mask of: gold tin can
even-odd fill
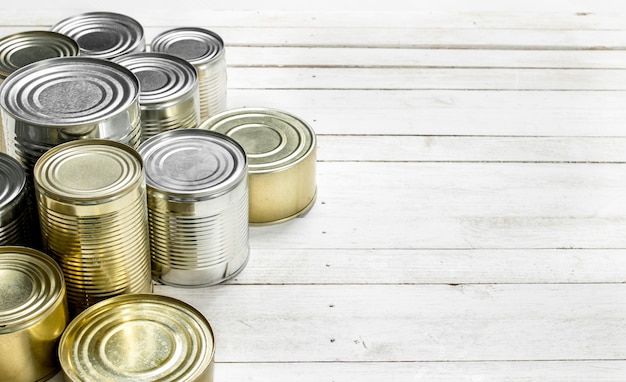
[[[225,48],[223,40],[217,33],[206,29],[194,27],[183,27],[165,31],[154,38],[151,45],[152,51],[174,55],[186,60],[194,66],[197,70],[199,82],[200,106],[201,117],[202,121],[227,109],[227,67],[225,59]]]
[[[28,382],[46,380],[55,375],[59,369],[57,350],[59,339],[69,320],[65,285],[61,269],[50,257],[39,251],[25,247],[7,246],[0,249],[0,382]]]
[[[190,305],[173,298],[149,294],[117,296],[86,309],[70,323],[60,340],[59,359],[66,382],[93,381],[141,381],[212,382],[214,371],[214,336],[210,324],[202,314]]]
[[[282,111],[263,108],[243,108],[230,110],[219,114],[202,123],[199,128],[211,130],[227,135],[239,143],[244,149],[248,158],[249,178],[249,220],[251,224],[258,225],[283,222],[299,216],[308,211],[314,203],[316,194],[316,135],[307,123],[293,115]]]
[[[26,174],[18,161],[5,154],[0,153],[0,189],[0,246],[19,245],[26,246],[30,246],[31,228],[28,210],[28,204],[26,184]]]
[[[180,129],[159,134],[142,143],[138,150],[145,162],[153,277],[166,284],[191,287],[217,284],[235,276],[245,267],[249,257],[248,229],[248,182],[246,156],[242,147],[227,136],[211,131],[195,129]]]
[[[37,205],[44,250],[58,261],[63,271],[67,287],[68,302],[71,313],[76,313],[101,300],[121,294],[150,292],[152,288],[148,232],[145,178],[142,159],[134,149],[121,143],[105,140],[80,140],[62,144],[46,152],[35,165],[34,173]]]

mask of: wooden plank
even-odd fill
[[[623,360],[626,356],[624,317],[626,313],[626,284],[544,285],[489,285],[440,286],[436,285],[412,286],[393,285],[289,286],[239,286],[231,285],[212,288],[182,290],[158,285],[154,292],[177,297],[196,307],[207,317],[215,332],[217,348],[215,359],[219,362],[316,362],[399,361],[582,360]]]
[[[307,249],[372,248],[497,248],[626,248],[626,197],[621,186],[625,181],[624,164],[460,163],[318,162],[318,202],[305,217],[279,225],[252,228],[250,242],[259,248]]]
[[[384,250],[363,249],[359,250],[333,249],[269,249],[256,247],[260,243],[254,240],[249,262],[244,271],[228,283],[242,285],[284,284],[459,284],[484,283],[626,283],[626,249],[613,250],[600,249],[594,250],[398,250],[394,249]]]
[[[304,89],[228,89],[228,108],[253,107],[270,107],[290,112],[310,123],[318,134],[435,135],[574,136],[624,136],[624,122],[626,118],[626,91],[608,91],[475,91],[453,90],[371,90],[365,91],[351,90]]]
[[[589,68],[622,69],[626,68],[626,51],[618,50],[506,50],[491,50],[487,51],[466,49],[409,49],[375,48],[267,47],[254,47],[228,46],[226,58],[228,65],[232,67],[343,67],[347,68],[362,67],[422,67],[469,68]]]
[[[478,68],[324,68],[252,68],[230,67],[228,73],[228,88],[251,89],[377,89],[432,90],[461,90],[465,89],[482,90],[578,90],[595,90],[599,91],[616,90],[626,90],[626,70],[584,69],[538,69]]]
[[[363,136],[318,135],[318,161],[404,161],[438,162],[457,161],[482,162],[613,162],[626,163],[626,137],[496,137],[474,136],[470,137],[458,136],[387,136],[383,135]]]
[[[586,382],[591,381],[614,382],[622,382],[626,371],[626,362],[622,361],[555,361],[551,362],[402,362],[348,363],[339,362],[323,363],[219,363],[215,370],[216,380],[225,380],[255,382],[316,382],[323,381],[346,382],[377,382],[381,381],[394,382],[420,381],[425,382],[508,382],[531,381],[554,382]]]

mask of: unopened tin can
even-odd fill
[[[61,269],[50,257],[36,250],[24,247],[8,246],[0,248],[0,371],[0,382],[29,382],[49,379],[59,371],[57,351],[59,340],[69,320],[65,286]]]
[[[147,52],[148,53],[136,53],[123,56],[113,60],[127,68],[137,76],[140,84],[140,89],[139,101],[141,109],[141,117],[142,141],[161,132],[181,128],[196,128],[200,122],[200,115],[198,77],[195,67],[185,60],[175,56],[167,54]]]
[[[144,171],[141,158],[135,150],[126,145],[106,140],[80,140],[62,144],[46,152],[36,164],[34,175],[43,247],[61,265],[67,286],[68,301],[72,313],[78,312],[97,302],[110,297],[123,294],[148,292],[152,290]]]
[[[106,59],[111,59],[129,53],[145,51],[145,39],[142,25],[135,19],[126,15],[112,12],[89,12],[69,17],[53,25],[51,30],[68,36],[76,41],[80,48],[80,55],[82,56]]]
[[[147,294],[115,297],[99,303],[84,311],[69,324],[60,341],[59,358],[66,382],[110,381],[213,382],[214,362],[215,343],[212,328],[206,318],[195,308],[179,300],[170,297]]]
[[[30,246],[30,231],[33,227],[29,224],[28,202],[26,184],[26,176],[24,171],[20,164],[14,159],[0,152],[0,246],[8,246],[15,245]]]
[[[72,39],[64,35],[58,33],[47,31],[27,31],[9,35],[0,39],[0,84],[9,75],[16,70],[29,64],[49,58],[75,56],[79,55],[79,49],[77,43]],[[0,152],[6,152],[1,119],[0,121]]]
[[[204,120],[227,109],[227,73],[224,43],[222,39],[217,33],[203,28],[187,27],[165,31],[153,39],[151,46],[152,51],[171,54],[185,59],[195,66],[198,72],[200,95],[200,101],[201,119]]]
[[[249,171],[249,218],[251,224],[265,224],[282,222],[301,215],[308,211],[314,203],[316,194],[316,136],[312,128],[301,119],[284,111],[262,108],[250,108],[248,109],[233,109],[213,117],[201,124],[200,128],[211,130],[230,136],[242,146],[247,154]]]
[[[153,277],[167,284],[179,286],[201,286],[219,283],[234,276],[242,270],[247,262],[249,253],[248,234],[248,190],[246,157],[242,148],[233,140],[221,134],[200,129],[182,129],[162,133],[147,140],[137,149],[145,161]]]

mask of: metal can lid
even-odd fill
[[[26,247],[7,246],[0,248],[0,323],[0,334],[12,333],[23,329],[41,320],[43,315],[57,306],[65,297],[65,284],[62,271],[54,260],[42,252]]]
[[[224,135],[206,130],[192,129],[178,129],[158,134],[148,139],[139,146],[138,151],[145,163],[146,183],[154,189],[167,193],[169,197],[194,200],[203,200],[220,196],[236,187],[247,177],[247,165],[246,156],[242,147],[233,140]]]
[[[76,42],[68,36],[59,33],[48,31],[27,31],[9,35],[0,39],[0,77],[2,80],[16,70],[29,64],[46,59],[50,58],[72,56],[77,56],[79,52],[79,48]]]
[[[216,33],[207,29],[192,27],[185,27],[183,28],[177,28],[166,31],[160,34],[153,39],[151,46],[152,51],[171,54],[182,58],[194,65],[199,65],[211,62],[223,57],[224,53],[224,43],[221,37]]]
[[[79,314],[67,327],[61,338],[59,348],[59,359],[67,381],[104,380],[129,381],[196,381],[212,365],[214,354],[214,336],[209,323],[201,313],[191,306],[174,298],[149,294],[129,294],[110,298],[96,304]]]
[[[316,143],[316,137],[311,127],[300,119],[288,113],[277,110],[262,108],[246,108],[242,109],[233,109],[214,116],[202,123],[198,128],[216,131],[232,138],[244,148],[248,159],[249,172],[252,174],[274,172],[290,168],[306,158],[315,151]]]
[[[11,204],[23,191],[26,186],[26,177],[25,172],[18,161],[4,153],[0,153],[0,185],[3,185],[0,189],[0,215],[4,212],[6,206]]]
[[[38,191],[47,197],[61,201],[66,201],[76,205],[85,205],[105,202],[126,194],[143,180],[143,164],[141,158],[134,149],[126,145],[113,141],[96,139],[87,139],[68,142],[57,146],[43,154],[37,162],[34,169],[35,184]]]
[[[113,60],[115,62],[120,64],[128,69],[138,78],[140,85],[139,101],[142,107],[156,104],[161,105],[171,102],[176,102],[184,98],[193,92],[198,86],[198,77],[195,67],[185,60],[175,56],[167,54],[150,52],[144,53],[135,53],[123,56]]]
[[[110,59],[128,53],[136,52],[145,50],[145,41],[143,28],[139,22],[126,15],[110,12],[88,12],[67,18],[52,26],[51,30],[68,36],[76,41],[80,48],[80,54],[83,56]]]
[[[134,103],[138,101],[139,83],[135,75],[124,67],[111,61],[84,57],[63,57],[45,60],[34,63],[13,72],[0,86],[0,104],[4,110],[19,120],[48,127],[65,127],[104,120],[119,112],[125,111]]]

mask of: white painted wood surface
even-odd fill
[[[352,0],[322,1],[305,6],[287,0],[175,1],[134,2],[114,0],[94,6],[86,1],[13,2],[0,13],[0,33],[46,28],[60,19],[85,11],[106,10],[130,14],[144,25],[148,42],[158,32],[176,26],[202,26],[218,32],[226,42],[229,88],[228,107],[260,106],[287,110],[307,120],[318,133],[318,197],[315,207],[305,216],[284,224],[251,228],[251,259],[243,274],[223,285],[195,290],[156,286],[154,292],[179,298],[200,309],[214,326],[216,337],[216,381],[288,382],[409,381],[626,381],[626,15],[619,1],[440,1],[428,2]]]

